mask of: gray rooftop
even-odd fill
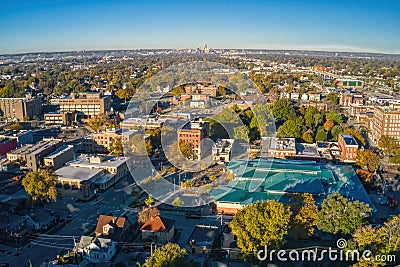
[[[77,167],[69,166],[65,166],[55,171],[54,174],[55,175],[62,178],[71,178],[83,181],[92,179],[95,176],[103,171],[102,169],[92,168]]]

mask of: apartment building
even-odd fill
[[[32,117],[37,117],[41,116],[42,109],[41,100],[34,98],[31,99],[27,98],[0,98],[0,116],[7,120],[16,121],[24,121],[34,118]]]
[[[209,136],[209,122],[205,121],[201,118],[200,118],[193,120],[185,125],[182,129],[178,130],[178,141],[184,141],[189,143],[193,145],[193,151],[195,155],[195,159],[201,159],[203,155],[202,150],[201,141]]]
[[[86,117],[91,117],[103,113],[110,111],[111,105],[111,100],[109,96],[103,96],[98,93],[81,93],[77,96],[74,94],[67,98],[59,99],[60,112],[70,112],[75,111],[81,113]]]
[[[400,107],[397,105],[392,105],[390,106],[375,106],[374,111],[372,122],[372,129],[371,133],[373,141],[376,142],[384,135],[390,136],[400,140]]]

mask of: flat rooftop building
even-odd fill
[[[73,160],[67,163],[66,166],[62,167],[54,172],[54,174],[57,178],[59,186],[68,187],[74,187],[81,190],[83,198],[87,198],[93,195],[95,189],[102,191],[107,189],[122,178],[129,174],[126,162],[127,162],[127,157],[107,156],[103,157],[99,156],[94,156],[80,155]]]
[[[348,165],[332,165],[309,160],[290,160],[268,159],[258,159],[254,160],[233,160],[227,164],[227,171],[234,175],[235,179],[231,181],[225,186],[221,186],[211,191],[211,195],[214,199],[217,211],[226,214],[234,214],[246,206],[258,201],[265,201],[274,200],[286,203],[290,200],[290,196],[297,193],[309,193],[313,195],[316,201],[317,205],[321,205],[324,199],[330,194],[337,192],[352,200],[358,200],[367,204],[375,211],[376,210],[353,168]]]
[[[110,111],[111,105],[111,100],[109,96],[103,96],[98,93],[81,93],[78,95],[72,94],[70,97],[59,99],[58,103],[60,106],[60,112],[74,112],[74,111],[82,113],[85,117],[91,117],[100,114],[104,114]]]

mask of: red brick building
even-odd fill
[[[338,145],[340,149],[341,155],[341,161],[346,162],[355,162],[357,154],[358,148],[358,144],[354,137],[352,135],[346,134],[339,134],[338,139]]]
[[[195,155],[195,159],[201,159],[202,157],[202,152],[201,141],[209,136],[209,122],[205,121],[200,118],[192,121],[184,126],[182,129],[178,130],[178,141],[184,141],[189,143],[193,145],[193,150]]]
[[[185,91],[185,92],[187,95],[196,94],[201,94],[208,95],[212,97],[216,97],[217,96],[217,92],[218,86],[210,84],[197,84],[195,85],[189,85],[184,87]]]

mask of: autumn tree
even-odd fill
[[[313,134],[312,136],[312,131],[310,130],[306,131],[305,131],[302,136],[302,138],[305,142],[309,143],[313,143],[314,141]]]
[[[189,142],[181,140],[180,142],[179,140],[179,149],[182,154],[184,157],[189,159],[193,157],[194,157],[193,144],[192,144]]]
[[[149,218],[161,215],[158,209],[154,207],[146,207],[140,212],[138,212],[138,223],[142,224],[146,222]]]
[[[360,167],[368,170],[371,172],[375,172],[376,168],[377,169],[380,162],[380,156],[373,151],[371,150],[358,150],[356,158],[356,164]]]
[[[182,207],[184,203],[180,197],[176,197],[172,202],[172,205],[175,207]]]
[[[3,127],[4,129],[15,130],[22,130],[23,128],[21,124],[19,123],[15,123],[13,124],[7,125]]]
[[[328,119],[324,124],[324,127],[325,131],[330,131],[333,127],[335,124],[335,122],[331,120]]]
[[[378,142],[378,147],[382,149],[385,153],[389,155],[393,153],[397,148],[397,140],[394,138],[390,136],[384,135],[382,135]]]
[[[42,203],[46,203],[52,201],[56,201],[57,194],[56,185],[56,179],[49,171],[45,170],[40,170],[36,171],[30,172],[22,179],[22,185],[34,204]]]
[[[353,233],[356,228],[366,224],[367,214],[372,211],[368,204],[358,201],[347,201],[349,200],[336,192],[336,193],[330,195],[323,201],[321,210],[319,211],[318,216],[316,222],[317,227],[321,230],[329,233],[336,234],[338,233],[347,234]]]
[[[339,97],[337,93],[333,92],[329,93],[328,93],[326,97],[326,100],[334,104],[338,104],[339,102]]]
[[[244,254],[256,254],[260,248],[267,246],[273,249],[279,249],[285,242],[284,238],[288,231],[288,227],[291,215],[290,207],[286,206],[279,202],[273,201],[265,202],[257,202],[244,208],[236,213],[233,220],[230,225],[232,231],[237,237],[237,244]]]
[[[156,201],[151,194],[147,196],[149,197],[145,200],[145,204],[149,207],[153,206],[156,202]]]
[[[385,262],[386,258],[382,258],[382,261],[377,262],[375,256],[378,255],[393,255],[399,250],[400,246],[400,216],[398,215],[385,222],[383,226],[374,227],[370,225],[365,226],[357,228],[353,235],[353,240],[356,244],[359,251],[364,251],[367,249],[371,251],[370,261],[366,262],[362,257],[359,262],[353,266],[357,267],[370,266],[384,266],[394,262]]]
[[[241,125],[243,126],[235,127],[234,130],[234,138],[240,140],[244,140],[248,142],[250,140],[249,136],[250,130],[246,125]]]
[[[318,215],[318,208],[315,202],[313,195],[309,193],[304,193],[302,194],[294,194],[291,198],[289,203],[292,213],[289,233],[296,238],[306,238],[310,236],[314,233],[315,220],[317,219]]]
[[[126,102],[126,100],[129,96],[129,92],[127,90],[123,89],[120,89],[116,91],[115,94],[118,98],[123,99],[124,99],[124,102]]]

